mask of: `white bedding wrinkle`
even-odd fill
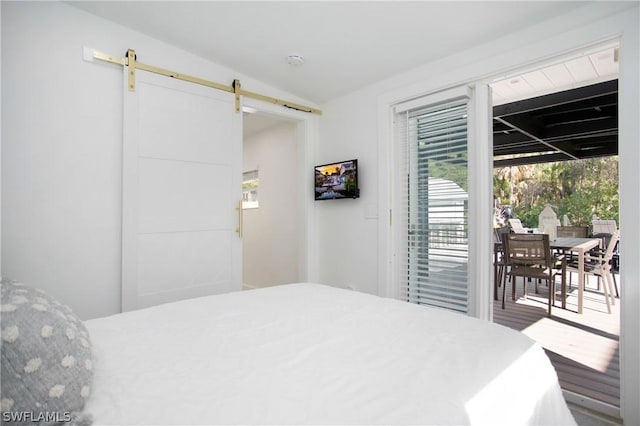
[[[300,283],[181,301],[86,322],[94,347],[94,384],[85,411],[94,415],[95,424],[510,424],[575,425],[562,395],[553,368],[541,347],[518,331],[457,314],[323,285]]]

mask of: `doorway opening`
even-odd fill
[[[618,224],[618,195],[619,180],[617,169],[618,137],[618,42],[612,42],[582,51],[559,62],[545,64],[494,80],[492,84],[494,112],[494,206],[497,212],[494,227],[501,226],[505,210],[509,216],[519,219],[530,232],[542,232],[538,217],[546,205],[551,205],[557,215],[559,225],[587,226],[587,239],[598,233],[593,217],[613,220]],[[584,309],[578,314],[577,274],[572,274],[573,282],[567,284],[566,309],[561,309],[558,302],[550,319],[546,317],[547,287],[541,286],[537,295],[532,281],[525,299],[522,278],[517,281],[515,301],[511,298],[512,286],[507,282],[507,306],[502,310],[501,297],[493,303],[494,322],[522,331],[543,346],[556,370],[566,398],[570,402],[615,418],[620,418],[620,300],[616,298],[610,314],[606,306],[602,285],[596,277],[589,277],[584,288]],[[584,171],[578,179],[586,179],[593,167],[603,167],[611,176],[610,181],[614,193],[608,210],[598,210],[596,203],[604,204],[604,177],[588,177],[596,188],[597,198],[591,201],[586,190],[577,188],[575,181],[567,182],[571,170]],[[616,285],[621,286],[616,263],[613,269]],[[560,195],[554,199],[551,194],[555,192]],[[554,183],[557,188],[545,188]],[[504,288],[498,287],[500,297]]]
[[[300,269],[301,257],[305,251],[301,248],[300,227],[305,224],[301,216],[303,212],[299,206],[298,151],[297,120],[245,107],[243,111],[243,274],[243,289],[252,289],[302,281],[303,273]]]

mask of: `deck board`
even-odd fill
[[[544,284],[539,286],[539,294],[535,294],[533,282],[528,284],[527,299],[523,298],[522,278],[518,280],[516,291],[517,301],[511,301],[511,284],[507,286],[506,308],[502,310],[500,301],[493,301],[494,322],[521,331],[539,343],[545,350],[557,372],[560,384],[563,389],[618,407],[620,406],[619,327],[619,298],[612,308],[612,313],[608,315],[602,291],[598,291],[596,280],[591,276],[584,294],[583,315],[577,314],[577,289],[575,285],[568,290],[566,310],[560,308],[559,294],[551,318],[547,318],[547,288]],[[499,299],[503,289],[499,288]]]

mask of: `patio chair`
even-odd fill
[[[527,233],[527,231],[523,226],[520,220],[518,219],[509,219],[508,222],[510,227],[514,233],[517,233],[522,234]]]
[[[556,236],[559,237],[584,238],[587,238],[589,233],[589,226],[557,226],[556,231]]]
[[[562,297],[566,295],[565,279],[566,275],[566,263],[563,255],[554,255],[550,249],[549,234],[503,234],[502,238],[507,271],[504,275],[502,299],[502,308],[505,309],[506,281],[506,276],[510,275],[512,282],[512,299],[515,301],[516,277],[524,277],[524,296],[526,300],[527,277],[536,280],[535,289],[538,293],[538,282],[545,279],[548,283],[548,316],[551,317],[552,307],[555,302],[555,278],[560,274]]]
[[[615,297],[618,298],[619,297],[619,293],[617,284],[616,275],[619,271],[619,238],[613,250],[613,253],[611,261],[611,276],[613,279],[613,284],[615,292]],[[602,243],[602,247],[607,247],[611,239],[613,234],[609,233],[598,233],[592,235],[592,238],[597,238],[601,239]],[[595,255],[597,258],[598,251],[603,249],[596,249]],[[600,290],[600,280],[598,280],[598,290]]]
[[[615,300],[612,293],[612,281],[616,279],[613,275],[612,262],[615,249],[620,237],[620,233],[617,229],[610,237],[605,250],[594,250],[585,255],[584,263],[584,271],[585,275],[592,275],[598,277],[598,290],[599,288],[600,279],[603,279],[603,290],[607,307],[608,313],[611,313],[611,305],[615,305]],[[568,262],[567,271],[572,272],[578,272],[577,261]]]
[[[506,233],[510,233],[511,229],[507,226],[498,228],[494,228],[494,300],[498,300],[498,288],[501,284],[504,272],[505,266],[505,259],[503,247],[502,242],[502,235]]]
[[[608,220],[592,219],[592,234],[613,234],[617,229],[618,231],[616,220]]]

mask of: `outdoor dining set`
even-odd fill
[[[562,309],[566,309],[567,293],[567,286],[572,287],[572,272],[577,274],[577,312],[582,315],[586,276],[591,275],[597,277],[599,291],[601,283],[608,313],[611,313],[611,305],[615,305],[615,298],[619,297],[618,286],[615,275],[619,266],[619,248],[620,232],[614,220],[593,220],[591,226],[560,226],[556,219],[551,224],[545,223],[542,214],[538,229],[526,229],[518,219],[509,219],[508,226],[494,228],[494,299],[499,300],[499,289],[502,288],[502,309],[505,309],[507,282],[511,282],[512,299],[516,301],[516,279],[523,278],[524,295],[526,299],[527,283],[534,280],[536,294],[540,283],[545,282],[548,287],[547,314],[550,318],[557,299],[557,284],[560,283],[560,300]]]

